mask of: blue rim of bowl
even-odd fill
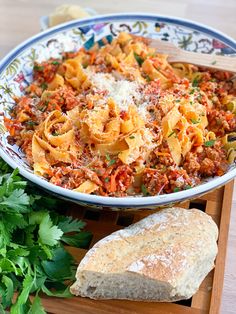
[[[86,194],[77,192],[60,187],[46,181],[22,168],[13,160],[0,148],[1,156],[12,168],[19,168],[19,171],[22,176],[44,189],[61,197],[67,198],[75,202],[79,202],[93,205],[111,207],[136,207],[143,208],[153,206],[159,206],[171,203],[179,202],[189,198],[193,198],[198,196],[225,184],[236,176],[236,168],[227,173],[208,182],[202,184],[191,189],[174,193],[161,195],[144,197],[140,196],[130,197],[108,197]],[[146,14],[134,13],[124,14],[114,14],[104,15],[82,19],[64,23],[58,26],[49,29],[30,38],[19,45],[3,58],[0,64],[0,73],[6,68],[9,63],[14,60],[17,55],[33,44],[41,40],[63,31],[74,28],[97,23],[110,22],[115,22],[121,20],[125,20],[129,21],[136,20],[141,20],[161,22],[187,27],[191,29],[205,34],[221,41],[236,51],[236,41],[223,33],[205,25],[185,19],[161,15]]]

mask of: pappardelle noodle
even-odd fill
[[[119,197],[123,196],[152,195],[175,192],[191,188],[201,183],[204,178],[223,175],[235,158],[236,136],[236,89],[232,82],[230,73],[203,69],[187,64],[169,64],[166,56],[149,47],[147,39],[135,37],[127,33],[121,33],[111,43],[105,42],[103,48],[97,45],[87,51],[83,48],[76,52],[63,54],[62,59],[51,59],[34,65],[33,82],[26,88],[23,96],[15,99],[16,103],[11,112],[11,118],[5,117],[5,124],[10,134],[8,138],[9,143],[17,144],[25,154],[36,175],[44,177],[53,184],[79,192],[107,196]]]

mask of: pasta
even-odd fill
[[[106,43],[101,49],[97,44],[87,51],[83,48],[73,53],[65,53],[62,59],[51,59],[34,65],[33,81],[26,89],[24,95],[17,99],[10,118],[5,117],[5,125],[10,133],[9,142],[18,144],[25,154],[36,175],[42,176],[52,183],[77,192],[107,196],[154,195],[181,191],[198,185],[207,177],[223,175],[236,157],[236,91],[229,79],[231,74],[212,70],[200,69],[190,64],[168,64],[168,56],[159,54],[142,39],[127,33],[122,33],[110,43]]]
[[[59,111],[55,110],[49,114],[45,121],[41,123],[39,129],[34,133],[32,141],[32,155],[34,166],[35,173],[40,175],[44,175],[50,167],[50,166],[59,162],[71,163],[75,159],[78,152],[75,142],[74,130],[71,121],[64,115]]]

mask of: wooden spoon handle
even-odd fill
[[[236,72],[236,57],[224,56],[220,56],[211,54],[207,54],[191,52],[186,51],[182,50],[179,50],[178,53],[173,54],[168,57],[168,61],[171,63],[178,62],[184,63],[188,63],[200,66],[208,67],[220,70],[232,72]]]

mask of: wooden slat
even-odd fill
[[[116,224],[117,220],[118,220],[119,214],[118,212],[107,211],[103,211],[102,213],[101,211],[101,220],[104,222],[108,222],[112,224]]]
[[[200,284],[200,289],[203,290],[210,291],[212,290],[213,278],[214,274],[214,270],[213,269],[203,281],[201,285]]]
[[[64,299],[54,298],[52,302],[52,298],[44,297],[42,301],[43,305],[46,309],[48,311],[54,314],[109,314],[208,314],[208,311],[203,310],[199,309],[189,308],[181,305],[168,303],[159,303],[141,302],[118,300],[96,300],[96,301],[86,298],[76,297],[69,299]]]
[[[190,201],[186,201],[180,204],[180,206],[184,208],[188,209],[190,204]]]
[[[211,201],[215,201],[219,203],[222,203],[222,201],[224,194],[224,187],[220,187],[222,188],[215,189],[214,191],[210,192],[207,194],[206,194],[199,198],[202,199],[204,199],[208,201],[210,200]]]
[[[233,185],[233,181],[232,181],[226,185],[224,189],[224,197],[222,206],[220,226],[220,230],[218,242],[218,249],[219,251],[216,260],[214,276],[213,281],[213,285],[211,301],[209,314],[214,314],[219,313],[223,286],[224,274],[226,254],[227,243],[228,237],[228,233],[230,220],[230,216],[232,201]]]
[[[79,263],[85,255],[87,251],[88,250],[76,248],[74,247],[70,247],[66,246],[66,250],[71,254],[72,254],[75,259],[76,262]]]
[[[209,310],[210,306],[211,297],[212,291],[213,280],[214,270],[212,270],[204,280],[200,286],[198,291],[192,298],[192,300],[191,307],[199,309],[208,310]]]
[[[206,213],[208,213],[210,215],[219,215],[221,214],[221,210],[222,204],[215,201],[208,200],[206,206]]]
[[[117,314],[173,314],[203,314],[208,313],[215,314],[219,313],[221,295],[222,291],[227,238],[229,223],[233,184],[229,182],[226,186],[216,190],[199,198],[188,201],[178,205],[185,208],[194,207],[204,210],[213,218],[220,228],[219,233],[219,252],[217,257],[215,270],[211,271],[202,283],[198,291],[192,298],[191,306],[169,303],[141,302],[136,302],[116,300],[91,300],[87,298],[76,297],[69,299],[63,299],[43,297],[43,303],[47,311],[54,314],[74,314],[78,313],[87,314],[108,314],[112,313]],[[94,214],[93,210],[72,205],[72,207],[67,210],[67,214],[84,220],[87,224],[86,229],[93,233],[93,238],[91,242],[90,247],[102,238],[109,234],[141,219],[159,210],[145,210],[122,212],[114,212],[106,210]],[[88,250],[69,247],[65,247],[74,257],[78,265]]]
[[[199,290],[194,296],[192,299],[192,308],[203,310],[209,311],[208,310],[210,306],[211,295],[211,291],[205,291]]]

